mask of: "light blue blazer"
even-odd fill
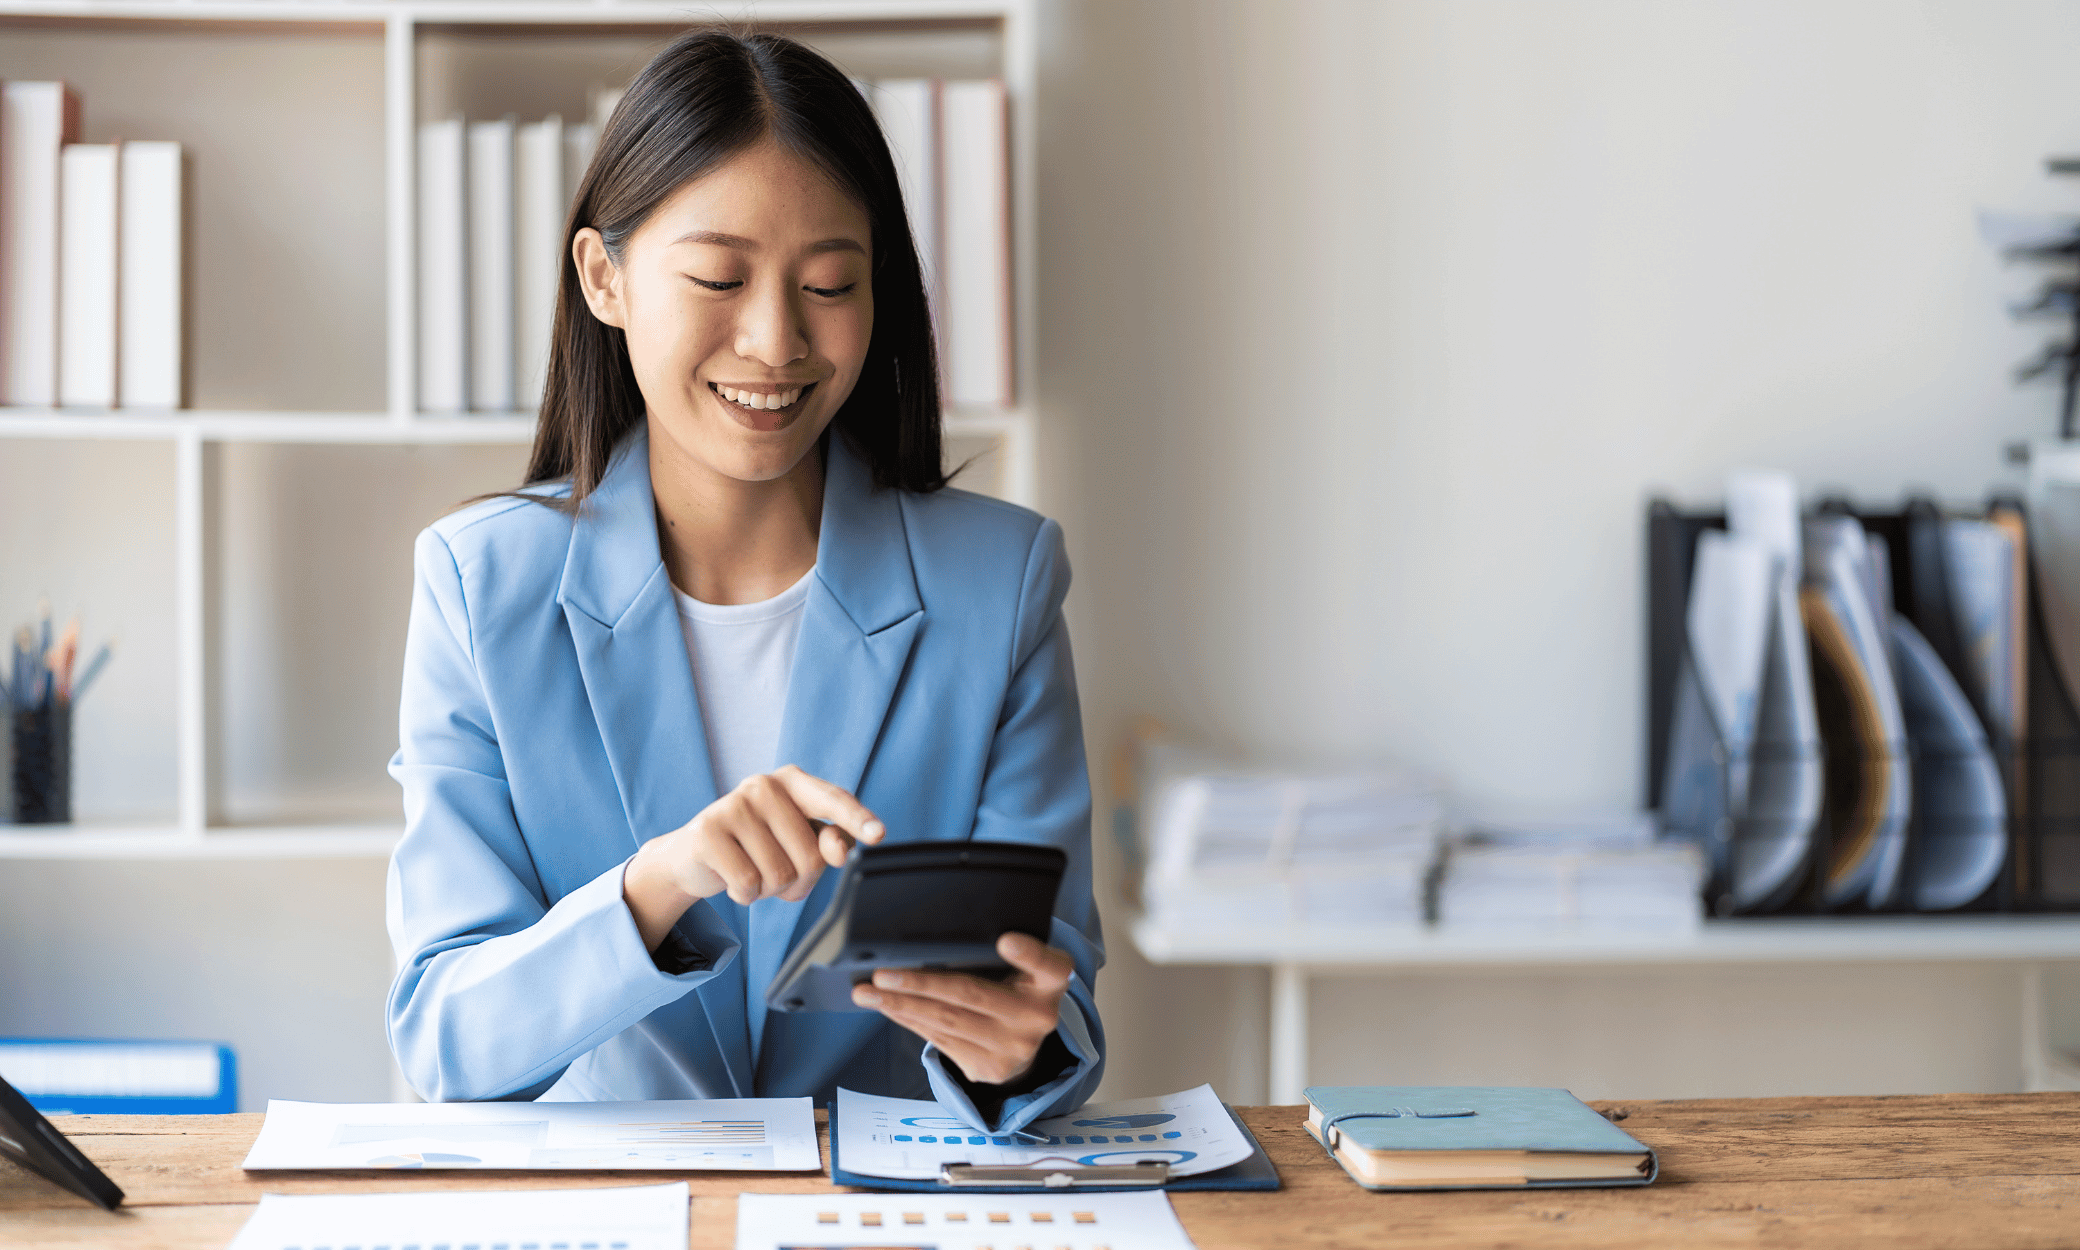
[[[1070,575],[1058,526],[1027,510],[951,488],[928,496],[873,488],[864,462],[831,437],[817,561],[785,705],[778,758],[852,791],[886,823],[891,841],[987,839],[1058,845],[1069,858],[1049,941],[1076,961],[1058,1032],[1077,1064],[986,1123],[933,1049],[874,1013],[767,1013],[762,996],[786,954],[828,902],[837,873],[827,872],[806,902],[702,900],[676,926],[709,966],[674,976],[655,966],[620,895],[624,866],[641,843],[682,826],[717,797],[686,647],[657,537],[642,429],[626,440],[578,519],[527,500],[496,498],[453,513],[419,535],[401,704],[401,743],[390,770],[403,787],[407,828],[391,862],[386,918],[400,968],[388,1001],[388,1038],[407,1079],[427,1099],[651,1099],[809,1095],[826,1102],[836,1088],[938,1100],[977,1127],[1005,1131],[1082,1105],[1100,1081],[1105,1043],[1092,989],[1104,953],[1090,880],[1090,795],[1063,603]]]

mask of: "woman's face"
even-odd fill
[[[599,319],[624,330],[633,371],[647,406],[653,439],[709,471],[742,481],[770,481],[784,476],[803,459],[849,395],[861,371],[872,332],[871,241],[866,214],[815,167],[768,138],[679,188],[628,239],[618,267],[609,260],[595,230],[582,230],[573,248],[589,306]]]

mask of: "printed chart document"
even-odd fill
[[[1067,1194],[1039,1191],[1032,1195],[886,1194],[777,1195],[745,1193],[738,1196],[735,1250],[805,1250],[809,1248],[930,1247],[934,1250],[986,1250],[1017,1246],[1064,1250],[1192,1250],[1193,1245],[1162,1192]]]
[[[600,1250],[684,1250],[688,1240],[689,1187],[684,1181],[654,1186],[558,1190],[288,1196],[266,1193],[229,1250],[309,1250],[314,1247],[478,1246],[484,1250],[518,1250],[522,1247],[593,1246]]]
[[[812,1099],[796,1098],[622,1102],[496,1102],[421,1104],[336,1104],[270,1100],[264,1125],[243,1165],[246,1170],[475,1168],[510,1169],[820,1171]]]
[[[1149,1160],[1169,1163],[1171,1176],[1188,1176],[1220,1169],[1249,1158],[1253,1149],[1209,1084],[1194,1089],[1151,1098],[1091,1104],[1067,1115],[1034,1121],[1025,1137],[976,1133],[936,1102],[867,1095],[840,1088],[837,1092],[838,1155],[846,1172],[892,1179],[936,1180],[944,1163],[1030,1166],[1042,1160],[1070,1159],[1084,1166],[1112,1166]]]

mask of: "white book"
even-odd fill
[[[514,169],[515,121],[509,117],[500,120],[470,123],[468,141],[470,393],[470,407],[475,410],[505,412],[515,405]]]
[[[113,407],[116,401],[118,268],[119,148],[115,145],[69,144],[62,149],[59,269],[59,404],[68,407]]]
[[[597,142],[598,128],[589,122],[568,125],[564,129],[566,176],[566,207],[575,202],[580,184],[589,167]]]
[[[940,283],[941,197],[939,147],[939,83],[929,79],[892,79],[875,83],[869,97],[889,146],[901,185],[905,209],[922,268],[926,292],[941,336],[938,343],[942,365],[947,360],[947,344],[943,336],[944,308]]]
[[[540,408],[553,323],[567,207],[564,127],[559,116],[520,126],[516,147],[516,222],[515,301],[518,351],[517,406],[530,411]]]
[[[627,89],[626,85],[617,87],[593,87],[590,91],[590,121],[596,132],[603,132],[625,95]]]
[[[1008,406],[1012,401],[1011,295],[1006,96],[997,80],[944,82],[941,92],[944,330],[949,398],[954,405]]]
[[[0,84],[0,404],[47,407],[57,403],[58,251],[60,204],[60,149],[78,136],[78,100],[63,83],[19,81]]]
[[[132,142],[123,144],[120,169],[119,398],[125,408],[177,408],[182,402],[182,148],[177,142]]]
[[[418,372],[419,408],[429,412],[457,413],[468,409],[469,336],[466,173],[464,123],[460,117],[422,124],[418,136]]]

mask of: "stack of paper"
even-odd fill
[[[494,1169],[811,1171],[820,1167],[811,1099],[804,1097],[630,1102],[506,1102],[414,1104],[331,1104],[270,1100],[264,1125],[242,1167],[249,1171],[309,1169]]]
[[[319,1247],[545,1247],[591,1247],[602,1250],[683,1250],[688,1236],[689,1187],[684,1181],[667,1185],[567,1190],[296,1195],[264,1194],[257,1209],[231,1245],[231,1250],[315,1250]]]
[[[1442,791],[1434,784],[1414,776],[1387,772],[1330,776],[1215,773],[1187,775],[1163,787],[1154,799],[1144,900],[1158,922],[1186,927],[1247,923],[1278,925],[1419,924],[1424,918],[1424,885],[1437,856],[1443,812]]]
[[[1627,815],[1598,820],[1484,822],[1450,849],[1438,890],[1439,921],[1453,929],[1559,929],[1686,930],[1702,923],[1703,853],[1692,843],[1655,841],[1656,826],[1650,815]]]

